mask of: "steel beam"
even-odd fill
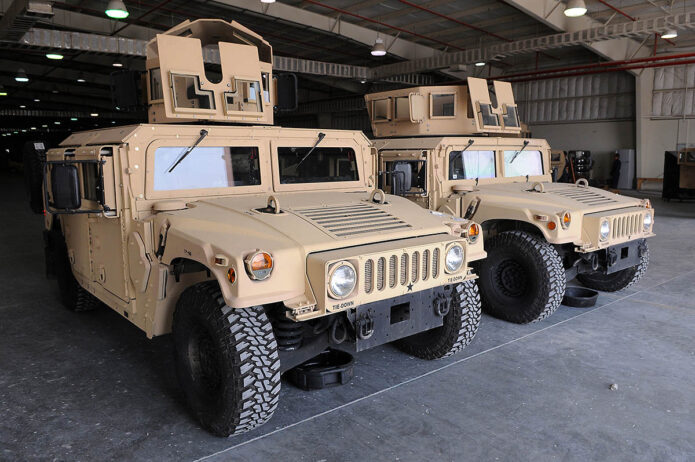
[[[695,12],[688,12],[654,18],[645,19],[632,22],[607,25],[505,43],[499,43],[488,47],[444,54],[434,57],[381,66],[374,69],[372,78],[384,78],[395,75],[414,73],[430,70],[441,69],[460,64],[472,64],[478,61],[487,61],[515,55],[560,48],[583,45],[604,57],[611,60],[621,60],[649,55],[649,50],[645,48],[640,49],[640,43],[632,39],[663,33],[670,29],[695,29]]]

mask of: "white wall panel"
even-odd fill
[[[652,97],[652,116],[657,117],[678,118],[695,116],[695,107],[693,99],[693,91],[695,88],[695,65],[683,65],[670,67],[657,68],[654,73],[654,89]]]
[[[635,107],[634,97],[635,87],[634,78],[627,73],[616,72],[613,73],[594,74],[517,83],[513,85],[522,120],[526,123],[531,124],[554,122],[570,122],[604,120],[617,120],[634,119]]]

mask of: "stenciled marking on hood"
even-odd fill
[[[338,237],[342,237],[412,228],[410,224],[373,205],[364,203],[353,203],[344,205],[302,208],[293,208],[292,212],[307,219],[324,230]]]
[[[611,204],[618,203],[618,201],[599,192],[582,187],[572,186],[558,187],[550,188],[546,190],[549,193],[556,194],[579,202],[591,206]]]

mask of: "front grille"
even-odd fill
[[[592,206],[616,203],[617,201],[600,193],[581,187],[575,187],[569,186],[565,188],[551,189],[547,191],[579,202],[580,203]]]
[[[308,219],[323,229],[339,237],[346,237],[371,233],[377,233],[412,228],[411,225],[375,206],[365,203],[357,203],[345,205],[314,208],[294,209],[295,212]]]
[[[642,229],[644,217],[643,213],[634,213],[632,214],[619,216],[612,219],[612,239],[620,239],[640,233]]]
[[[367,294],[387,288],[394,288],[399,284],[404,287],[409,284],[427,280],[431,277],[436,279],[441,273],[439,266],[441,262],[439,247],[422,251],[415,251],[398,255],[394,254],[387,256],[367,259],[364,264],[364,287]]]

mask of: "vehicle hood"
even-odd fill
[[[515,207],[521,207],[536,211],[556,213],[566,210],[572,212],[590,213],[613,210],[640,205],[640,200],[592,187],[584,187],[573,184],[544,182],[534,190],[534,182],[516,182],[514,183],[492,184],[480,185],[474,194],[480,194],[483,201],[505,203]]]
[[[172,228],[196,240],[226,247],[231,243],[219,242],[232,240],[245,247],[252,245],[259,248],[288,247],[303,247],[307,253],[318,251],[427,235],[448,233],[451,229],[445,225],[442,217],[431,214],[404,198],[388,196],[385,204],[372,202],[366,192],[315,192],[274,194],[282,212],[278,214],[261,212],[267,207],[268,195],[256,195],[214,198],[195,201],[187,204],[187,209],[160,213],[158,217],[168,219]]]

